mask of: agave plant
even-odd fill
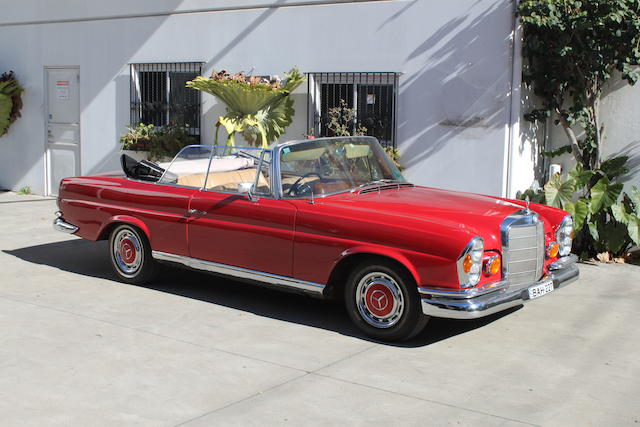
[[[290,125],[294,114],[293,101],[289,96],[291,92],[301,84],[305,79],[298,69],[294,67],[289,73],[285,73],[286,80],[280,81],[277,77],[271,80],[253,76],[246,76],[242,73],[230,75],[224,71],[213,73],[210,78],[198,77],[191,81],[187,82],[186,86],[209,93],[215,96],[227,106],[227,114],[220,117],[216,129],[216,145],[220,126],[224,127],[228,133],[227,146],[235,146],[235,133],[241,133],[250,144],[266,147],[284,133],[285,128]]]
[[[0,77],[0,137],[7,133],[9,127],[20,115],[20,110],[22,106],[21,95],[23,90],[16,79],[13,72],[3,73]]]

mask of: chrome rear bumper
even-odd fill
[[[53,222],[53,228],[58,231],[65,233],[72,234],[78,231],[78,227],[70,223],[63,221],[62,214],[59,210],[56,214],[56,218]]]
[[[516,290],[510,289],[507,283],[495,285],[486,292],[473,294],[463,292],[434,290],[419,288],[422,297],[421,301],[423,313],[430,316],[457,319],[472,319],[487,316],[523,304],[529,300],[528,289],[549,280],[553,281],[554,290],[564,286],[578,279],[579,275],[579,270],[576,264],[577,258],[574,254],[559,260],[550,266],[550,274],[542,280],[523,287],[519,286]]]

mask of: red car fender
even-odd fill
[[[390,248],[371,245],[358,245],[360,246],[353,247],[342,252],[334,262],[334,269],[341,261],[350,256],[358,254],[371,254],[389,258],[397,262],[406,268],[413,277],[416,283],[420,283],[419,275],[413,264],[402,254]]]
[[[143,221],[138,218],[128,215],[116,215],[111,217],[108,221],[105,221],[99,232],[98,236],[103,236],[103,234],[112,224],[116,223],[120,223],[127,224],[135,226],[140,229],[144,232],[150,243],[151,241],[151,235],[149,230],[147,226]],[[108,238],[108,235],[103,237]]]

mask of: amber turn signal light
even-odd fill
[[[559,245],[555,242],[553,242],[548,245],[547,252],[547,257],[550,258],[554,258],[558,256],[559,250]]]
[[[470,254],[468,254],[464,257],[463,264],[463,269],[465,273],[469,273],[473,264],[472,258]]]
[[[484,271],[487,276],[496,274],[500,272],[501,266],[501,260],[499,256],[493,256],[491,257],[485,261],[485,266]]]

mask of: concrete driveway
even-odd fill
[[[432,320],[428,329],[414,340],[399,346],[372,342],[353,329],[341,305],[287,294],[184,270],[170,269],[151,287],[128,286],[114,281],[104,242],[92,243],[51,230],[55,201],[0,192],[0,424],[10,426],[66,426],[363,425],[637,425],[640,421],[640,338],[638,312],[640,300],[640,267],[627,265],[581,265],[582,280],[519,309],[478,321]]]

